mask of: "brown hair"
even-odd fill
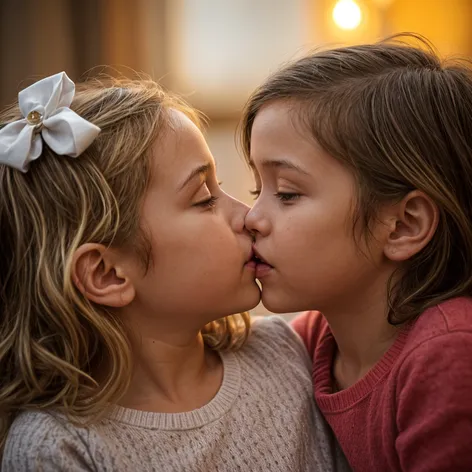
[[[265,104],[278,100],[287,100],[295,103],[299,120],[325,150],[352,170],[358,182],[358,198],[354,219],[354,228],[360,220],[366,238],[378,207],[382,202],[399,201],[410,191],[419,189],[431,197],[438,207],[440,214],[439,224],[432,240],[425,248],[405,262],[404,274],[396,284],[390,283],[388,288],[389,320],[394,325],[416,317],[428,307],[451,297],[472,294],[472,73],[464,62],[442,62],[426,40],[416,35],[407,34],[396,36],[375,44],[361,45],[316,52],[287,65],[267,79],[251,96],[246,106],[241,126],[242,146],[248,160],[251,148],[251,131],[256,115]],[[402,37],[420,42],[418,48],[401,42]]]
[[[117,246],[133,245],[142,257],[144,265],[149,263],[149,248],[139,225],[140,206],[148,184],[150,172],[149,148],[169,123],[169,108],[179,109],[199,125],[199,115],[178,98],[164,92],[159,85],[150,80],[92,79],[78,86],[71,108],[84,118],[101,128],[101,133],[91,146],[77,159],[55,155],[46,145],[40,158],[32,163],[26,174],[0,164],[0,226],[3,230],[0,248],[0,451],[3,446],[11,422],[21,410],[52,407],[72,418],[86,417],[97,418],[107,404],[116,402],[127,388],[131,373],[131,355],[127,335],[119,320],[105,308],[91,303],[77,290],[71,279],[70,267],[74,252],[82,243],[91,242]],[[244,313],[226,317],[208,324],[203,330],[204,341],[214,349],[238,348],[247,338],[249,327],[249,315]],[[94,370],[104,358],[110,368],[100,385],[93,377]],[[21,118],[17,104],[0,115],[0,124]]]

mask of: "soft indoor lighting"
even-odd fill
[[[339,28],[346,30],[351,30],[357,28],[361,22],[362,16],[361,10],[358,4],[353,0],[339,0],[334,7],[332,16],[335,23]]]

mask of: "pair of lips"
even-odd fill
[[[268,266],[272,267],[270,264],[265,261],[263,257],[259,254],[257,250],[253,247],[252,252],[253,253],[252,258],[257,264],[264,264]]]

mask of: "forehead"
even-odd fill
[[[154,179],[159,181],[178,178],[184,173],[198,165],[213,163],[213,159],[205,140],[200,130],[191,119],[182,112],[174,109],[168,110],[169,118],[167,125],[151,148],[153,162],[152,164]]]
[[[279,100],[279,101],[270,102],[262,106],[255,117],[252,129],[252,134],[264,131],[278,129],[282,127],[289,132],[294,130],[293,122],[294,112],[294,105],[286,101]],[[290,125],[289,129],[285,129],[287,125]]]
[[[167,155],[181,153],[188,150],[188,148],[193,146],[198,145],[198,148],[206,146],[202,133],[195,123],[183,112],[175,109],[167,109],[168,120],[163,134],[160,140],[161,149],[165,150]]]
[[[264,105],[256,116],[254,122],[251,137],[250,164],[257,172],[294,169],[298,169],[301,173],[316,179],[322,178],[325,183],[335,181],[352,184],[353,180],[353,174],[341,161],[331,156],[317,141],[310,131],[308,126],[303,120],[304,115],[298,107],[300,103],[279,101]]]
[[[301,103],[287,100],[277,100],[279,101],[270,102],[262,106],[255,116],[251,132],[251,149],[262,141],[266,146],[276,139],[277,143],[284,142],[302,142],[308,145],[313,146],[316,142],[311,134],[307,125],[304,119],[303,106]]]
[[[258,160],[267,158],[270,155],[276,154],[279,156],[283,154],[289,155],[295,153],[312,154],[313,152],[320,151],[319,145],[303,123],[297,104],[284,101],[276,101],[264,105],[255,116],[251,132],[250,155],[252,161],[257,164]]]

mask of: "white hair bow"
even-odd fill
[[[41,80],[20,92],[18,96],[20,110],[24,118],[7,124],[0,131],[0,163],[13,167],[23,172],[27,171],[30,162],[41,156],[43,144],[43,139],[56,154],[77,157],[92,143],[100,132],[99,128],[81,117],[69,108],[75,94],[75,85],[64,72],[62,72]]]

